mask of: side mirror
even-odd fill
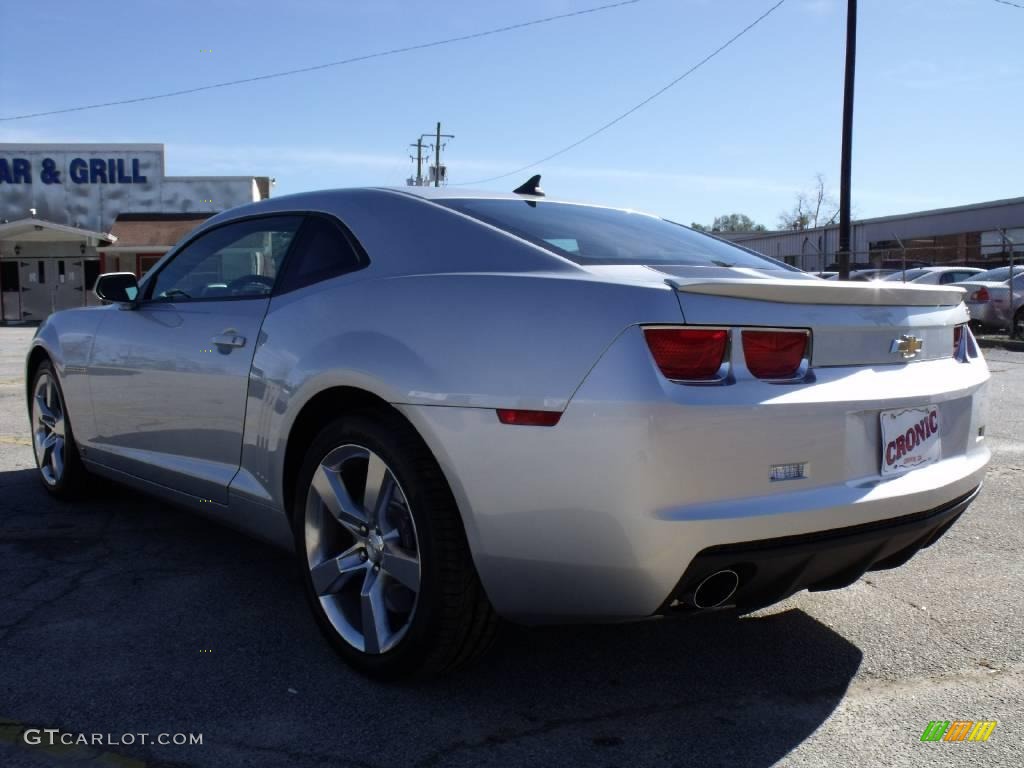
[[[136,276],[131,272],[104,273],[97,278],[94,288],[95,295],[101,300],[121,304],[134,304],[138,297],[139,291]]]

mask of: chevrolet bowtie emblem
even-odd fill
[[[923,341],[915,336],[909,335],[903,335],[897,339],[894,339],[891,345],[890,353],[895,354],[900,354],[905,359],[913,359],[923,348]]]

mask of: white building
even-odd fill
[[[905,257],[908,263],[969,265],[987,268],[1005,265],[1012,249],[1016,259],[1024,258],[1024,198],[1014,198],[854,221],[851,227],[851,263],[863,267],[899,267]],[[836,269],[839,234],[837,225],[812,229],[714,234],[751,249],[811,272]]]
[[[140,276],[168,249],[206,218],[225,209],[269,197],[270,180],[266,177],[246,176],[172,177],[164,174],[164,146],[160,144],[0,144],[0,319],[8,322],[39,321],[58,309],[95,303],[91,288],[99,272],[128,270]]]

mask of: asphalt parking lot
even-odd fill
[[[23,356],[33,329],[0,328],[0,766],[268,766],[681,765],[715,766],[924,765],[1021,766],[1024,745],[1024,353],[986,350],[993,375],[988,436],[995,455],[983,494],[947,536],[898,571],[872,573],[847,590],[799,596],[740,621],[719,616],[631,625],[530,630],[508,626],[482,663],[446,680],[412,686],[374,684],[350,672],[321,639],[307,610],[288,559],[278,552],[200,518],[111,486],[87,503],[70,507],[50,500],[35,478],[24,407]],[[56,728],[72,734],[202,733],[203,745],[128,744],[55,748],[24,744],[25,728]],[[919,737],[930,720],[998,720],[987,743],[922,743]]]

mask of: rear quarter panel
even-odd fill
[[[303,406],[324,389],[346,386],[365,390],[393,404],[484,409],[509,408],[562,410],[599,357],[627,327],[636,322],[678,323],[682,319],[673,290],[666,286],[623,285],[589,278],[543,273],[428,274],[375,278],[369,269],[274,298],[262,329],[250,379],[241,472],[233,490],[284,508],[283,465],[289,431]],[[434,434],[422,435],[444,467],[444,448]],[[447,477],[455,490],[459,478]]]

